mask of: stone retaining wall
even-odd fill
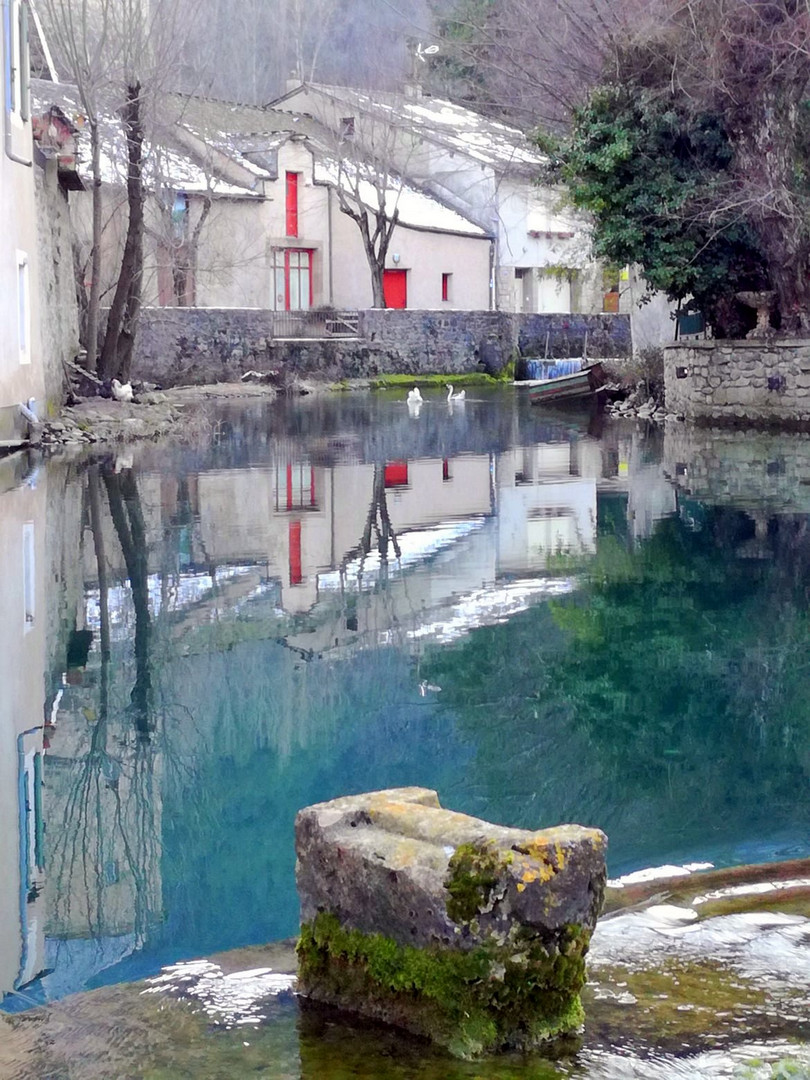
[[[761,424],[810,424],[810,340],[775,341],[700,340],[673,344],[664,348],[664,368],[667,410],[695,421],[746,421]]]
[[[630,316],[611,314],[597,316],[518,314],[483,311],[368,310],[360,313],[359,336],[355,339],[282,341],[273,338],[273,313],[259,309],[145,308],[141,316],[133,371],[136,376],[165,386],[238,380],[245,371],[277,369],[304,376],[317,375],[334,380],[398,373],[419,375],[434,372],[456,374],[478,370],[480,364],[494,374],[520,351],[524,355],[544,355],[547,332],[549,356],[581,355],[587,330],[587,352],[592,358],[630,355]]]
[[[78,309],[72,243],[72,229],[67,198],[58,183],[56,175],[56,160],[47,161],[44,169],[34,168],[37,213],[38,283],[42,315],[39,328],[46,397],[38,406],[42,416],[55,416],[63,402],[65,381],[63,361],[74,359],[79,349]]]

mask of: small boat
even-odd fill
[[[587,397],[599,391],[606,383],[606,375],[601,364],[595,363],[575,372],[536,382],[529,389],[531,404],[544,404]]]

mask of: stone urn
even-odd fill
[[[757,313],[757,324],[746,336],[747,339],[765,338],[771,336],[773,331],[770,325],[770,315],[776,295],[775,291],[764,290],[760,291],[741,291],[736,293],[736,299],[748,307],[755,309]]]

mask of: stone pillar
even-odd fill
[[[601,831],[570,824],[535,832],[498,826],[441,808],[434,790],[403,788],[342,798],[303,809],[296,818],[297,883],[301,904],[301,934],[298,947],[300,992],[306,997],[388,1022],[431,1039],[462,1058],[505,1049],[528,1050],[556,1037],[577,1032],[584,1020],[579,993],[585,981],[585,954],[604,898],[606,837]]]

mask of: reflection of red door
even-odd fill
[[[385,269],[383,273],[383,290],[386,307],[403,309],[407,307],[407,271],[398,269]]]

